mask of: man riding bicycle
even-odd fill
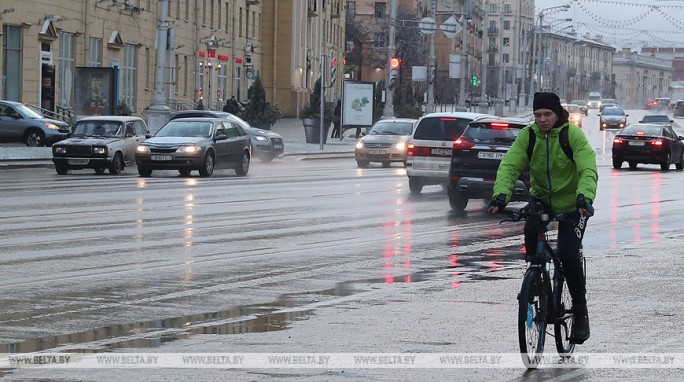
[[[580,251],[582,241],[588,218],[593,216],[592,202],[595,197],[598,177],[595,153],[581,129],[575,125],[568,122],[568,113],[561,105],[559,97],[555,93],[539,92],[534,95],[533,106],[535,122],[521,131],[502,161],[498,170],[492,199],[487,206],[487,213],[495,214],[501,211],[511,199],[512,190],[516,181],[529,160],[530,166],[530,208],[534,208],[535,202],[539,201],[557,213],[570,213],[571,221],[562,221],[558,223],[557,253],[560,258],[573,305],[574,322],[570,338],[571,343],[582,344],[589,338],[590,333],[586,299],[586,283]],[[536,251],[538,217],[532,215],[526,219],[524,231],[526,254],[533,255]],[[568,148],[562,148],[561,131],[567,124],[566,139],[571,151],[570,157],[566,152]],[[534,145],[529,156],[530,134],[535,134]]]

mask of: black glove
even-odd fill
[[[500,210],[498,211],[500,212],[507,206],[506,197],[504,194],[500,194],[495,197],[489,201],[487,205],[487,210],[491,207],[496,207]]]
[[[577,197],[576,204],[577,209],[582,208],[586,210],[593,215],[594,213],[594,209],[593,207],[590,199],[586,199],[584,195],[580,193]]]

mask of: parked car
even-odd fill
[[[22,142],[31,147],[46,146],[67,138],[70,131],[69,124],[63,121],[47,118],[32,108],[22,103],[10,101],[0,100],[0,141],[5,142]]]
[[[630,115],[625,114],[624,110],[618,107],[606,107],[602,112],[598,114],[599,118],[599,122],[600,130],[616,128],[619,129],[623,129],[627,124],[627,120],[626,118]]]
[[[569,115],[569,121],[579,127],[582,127],[582,113],[579,106],[575,104],[563,104],[564,109],[565,108]]]
[[[414,194],[419,194],[425,185],[442,185],[443,189],[448,189],[448,171],[454,143],[461,135],[470,122],[477,118],[486,116],[486,114],[462,112],[439,112],[426,114],[420,118],[408,144],[406,167],[410,192]]]
[[[267,163],[278,157],[284,153],[284,141],[281,135],[271,131],[255,128],[245,121],[233,114],[225,112],[206,110],[185,110],[171,113],[170,120],[181,118],[197,117],[218,118],[223,118],[240,125],[247,133],[250,136],[253,152],[252,154],[258,158],[263,162]]]
[[[684,169],[684,137],[676,135],[671,126],[656,124],[640,124],[630,124],[614,137],[612,151],[613,165],[614,169],[620,169],[624,161],[628,162],[630,169],[635,169],[638,163],[653,164],[660,164],[662,171],[667,171],[673,162],[678,170]]]
[[[381,162],[383,167],[389,167],[392,162],[399,162],[405,165],[407,156],[407,143],[412,133],[417,121],[416,119],[400,118],[394,118],[379,120],[373,125],[367,134],[360,139],[355,146],[355,157],[358,167],[363,168],[367,166],[370,162]]]
[[[665,114],[654,114],[652,115],[646,115],[638,122],[641,123],[664,124],[665,125],[671,126],[671,123],[673,123],[673,120],[670,120],[668,116]]]
[[[684,100],[678,100],[674,106],[673,109],[673,116],[674,118],[679,117],[684,117]]]
[[[110,174],[117,175],[123,171],[127,163],[135,162],[135,153],[137,145],[145,140],[148,132],[145,122],[140,117],[124,116],[95,116],[83,118],[77,121],[74,127],[73,136],[67,139],[58,142],[52,146],[53,161],[57,174],[64,175],[70,170],[78,170],[91,167],[98,174],[103,174],[107,168]]]
[[[588,116],[589,112],[588,111],[588,105],[586,101],[582,100],[573,100],[569,103],[578,105],[583,116]]]
[[[495,117],[482,117],[470,122],[461,137],[454,142],[450,161],[448,181],[449,185],[447,192],[451,209],[461,211],[465,209],[470,199],[478,199],[489,200],[492,196],[494,183],[499,165],[506,153],[521,130],[528,125],[528,121],[522,119]],[[526,167],[520,179],[515,184],[512,200],[518,201],[527,200],[529,181],[529,167]]]
[[[180,118],[169,122],[160,129],[156,134],[137,147],[135,157],[138,168],[139,175],[145,177],[151,176],[153,170],[178,170],[182,176],[188,176],[196,169],[202,177],[208,177],[212,175],[215,168],[227,168],[234,169],[237,175],[244,176],[248,173],[251,156],[251,146],[249,134],[237,123],[229,121],[223,118]]]

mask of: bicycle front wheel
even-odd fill
[[[564,277],[560,277],[555,283],[554,294],[554,304],[556,308],[556,319],[554,325],[554,331],[556,346],[559,355],[568,357],[574,352],[575,344],[570,343],[570,336],[574,322],[572,304],[572,300]]]
[[[548,288],[544,284],[541,269],[531,268],[526,272],[520,292],[518,296],[519,304],[518,330],[521,355],[523,362],[527,368],[536,368],[539,364],[543,352],[545,339],[547,307],[548,297],[547,292]]]

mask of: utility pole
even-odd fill
[[[431,34],[430,41],[429,54],[427,71],[428,77],[428,89],[426,113],[430,113],[434,112],[434,80],[430,82],[431,71],[436,62],[435,51],[435,42],[436,28],[435,32]],[[437,0],[430,0],[431,11],[431,15],[432,19],[436,21],[436,16]]]
[[[489,64],[489,22],[488,18],[489,12],[489,2],[485,1],[484,7],[483,30],[483,35],[482,39],[483,43],[482,52],[483,56],[481,74],[481,94],[483,101],[488,103],[487,77]]]
[[[155,79],[154,94],[152,102],[147,112],[148,117],[146,122],[151,133],[155,133],[161,129],[168,121],[170,110],[166,103],[164,88],[165,73],[167,49],[167,38],[169,29],[169,25],[167,21],[168,9],[168,0],[160,0],[161,8],[160,22],[157,29],[157,52],[155,72]]]
[[[459,90],[459,99],[457,107],[457,110],[461,111],[465,111],[466,85],[465,87],[468,75],[468,54],[467,50],[468,36],[468,25],[471,18],[472,5],[471,0],[464,0],[465,9],[464,12],[464,22],[462,34],[461,59],[461,71],[462,71]]]
[[[389,32],[388,57],[386,68],[386,78],[388,79],[386,85],[386,95],[383,116],[388,117],[394,117],[393,96],[394,89],[389,87],[389,80],[392,69],[390,63],[396,52],[395,39],[395,23],[397,16],[398,0],[391,0],[390,7]]]

